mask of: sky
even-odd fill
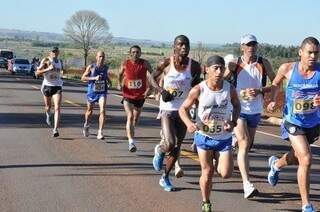
[[[80,10],[93,10],[106,19],[109,24],[111,33],[116,37],[125,37],[139,39],[148,39],[158,41],[171,41],[179,34],[186,34],[192,43],[202,42],[204,43],[221,44],[239,42],[242,35],[248,33],[256,35],[258,42],[263,43],[290,45],[299,45],[305,37],[312,36],[320,39],[320,1],[316,0],[270,0],[266,1],[260,0],[171,0],[54,0],[50,1],[32,0],[9,0],[1,1],[0,28],[47,32],[63,33],[65,22],[76,12]]]

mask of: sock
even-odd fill
[[[136,142],[132,139],[128,139],[128,140],[130,144],[134,144]]]
[[[279,169],[274,163],[273,168],[275,171],[280,171],[280,167]]]
[[[46,112],[46,116],[49,117],[51,116],[51,113],[50,112]]]

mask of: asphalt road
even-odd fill
[[[181,162],[186,175],[178,180],[172,176],[172,183],[177,187],[177,191],[169,193],[161,189],[158,183],[160,174],[155,172],[152,166],[153,148],[159,140],[160,124],[156,117],[158,111],[155,100],[148,100],[145,105],[141,120],[136,130],[138,151],[134,153],[128,152],[128,147],[125,135],[125,113],[121,104],[118,91],[110,91],[107,103],[106,138],[103,142],[96,139],[98,116],[94,115],[89,138],[82,137],[83,115],[85,108],[85,88],[82,83],[72,82],[65,82],[62,109],[62,127],[58,138],[51,138],[51,130],[46,125],[42,97],[40,92],[41,80],[35,80],[29,77],[10,75],[1,69],[0,74],[0,212],[29,211],[69,211],[81,212],[104,211],[110,212],[143,211],[157,212],[164,211],[182,211],[189,212],[200,211],[201,198],[198,181],[200,174],[200,168],[196,156],[190,153],[191,135],[187,137],[183,146],[183,156]],[[224,181],[215,174],[211,198],[215,211],[301,211],[300,200],[296,178],[296,167],[287,167],[281,172],[279,184],[274,188],[268,185],[266,178],[268,172],[267,163],[268,157],[272,155],[280,155],[289,149],[288,144],[279,138],[279,127],[262,122],[257,132],[255,144],[250,154],[251,164],[251,180],[260,191],[260,195],[250,200],[244,199],[239,171],[236,164],[233,177]],[[320,148],[313,145],[312,150],[314,154],[311,178],[310,196],[313,203],[320,210]],[[320,145],[319,141],[315,144]]]

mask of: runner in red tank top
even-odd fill
[[[129,152],[135,152],[137,148],[136,148],[135,144],[134,135],[134,128],[137,123],[140,116],[145,99],[149,89],[149,83],[147,79],[147,72],[152,73],[152,68],[148,61],[140,58],[141,54],[141,48],[136,45],[130,48],[130,57],[122,64],[119,76],[119,83],[122,87],[123,98],[122,102],[127,116],[126,129],[129,145]]]

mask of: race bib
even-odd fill
[[[224,131],[224,122],[222,121],[217,121],[211,120],[213,121],[210,121],[205,124],[204,123],[201,130],[206,134],[209,135],[221,135]]]
[[[181,98],[183,94],[183,91],[181,90],[170,87],[167,87],[166,89],[169,93],[173,95],[174,98]]]
[[[128,83],[128,88],[131,89],[138,89],[142,87],[142,80],[140,79],[136,80],[129,80]]]
[[[309,100],[303,99],[296,99],[295,98],[294,103],[293,113],[304,114],[304,113],[308,113],[312,112],[316,110],[316,106],[314,106],[314,103],[312,99],[307,99]]]
[[[97,92],[104,92],[105,90],[105,81],[101,80],[97,80],[99,81],[95,81],[94,86],[94,91]]]
[[[248,101],[250,101],[254,99],[254,97],[252,96],[248,96],[245,89],[241,89],[243,90],[240,90],[240,95],[239,95],[241,100]]]

